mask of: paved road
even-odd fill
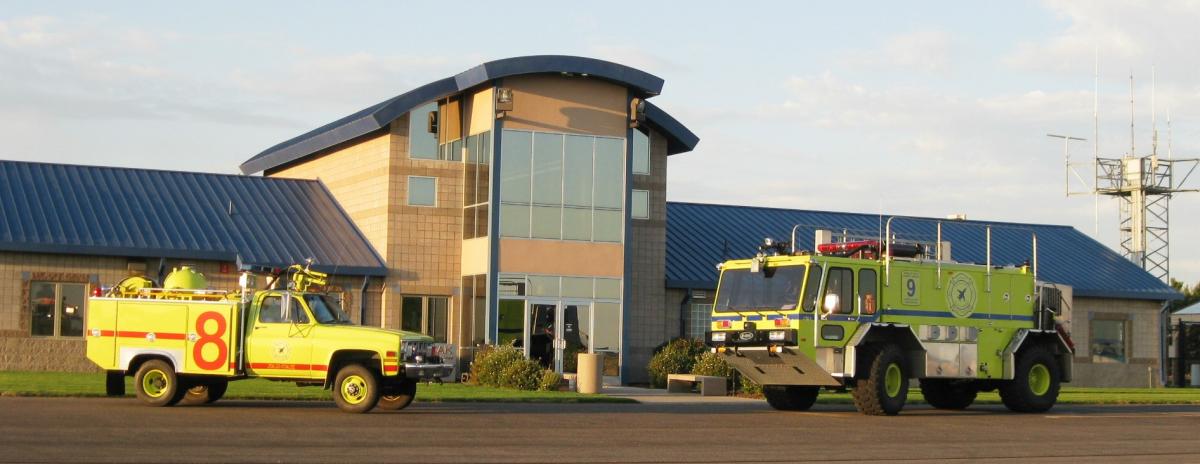
[[[864,417],[847,406],[818,406],[808,413],[784,413],[768,410],[762,402],[621,404],[417,404],[404,411],[351,415],[339,412],[331,403],[251,401],[225,401],[205,407],[148,408],[131,399],[0,398],[0,461],[174,462],[178,461],[369,462],[718,462],[853,461],[857,460],[924,461],[1033,460],[1059,462],[1194,462],[1200,458],[1200,408],[1183,406],[1061,406],[1046,415],[1016,415],[991,405],[956,414],[912,407],[897,417]]]

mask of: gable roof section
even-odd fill
[[[239,168],[246,174],[267,171],[380,129],[421,104],[463,91],[492,80],[517,75],[548,73],[572,73],[607,80],[632,89],[644,99],[661,93],[663,80],[646,72],[612,62],[582,57],[555,55],[543,55],[508,58],[484,63],[456,75],[433,82],[369,107],[269,148],[246,161]],[[669,137],[669,154],[690,151],[698,142],[698,137],[657,106],[647,105],[647,121]]]
[[[1177,315],[1181,316],[1186,315],[1200,315],[1200,303],[1196,303],[1191,305],[1173,312],[1172,315]]]
[[[1151,300],[1161,301],[1179,299],[1180,294],[1124,258],[1093,239],[1068,226],[1002,223],[974,221],[943,221],[943,238],[952,244],[952,256],[957,262],[986,262],[986,238],[981,225],[992,224],[992,263],[996,265],[1019,264],[1032,257],[1031,231],[1037,231],[1039,280],[1070,285],[1076,296]],[[789,241],[793,225],[802,224],[797,233],[798,249],[811,249],[815,229],[879,230],[887,219],[878,215],[689,203],[667,202],[667,286],[673,288],[715,288],[718,276],[716,265],[727,259],[753,257],[764,237]],[[892,225],[901,237],[919,236],[931,242],[936,240],[936,225],[926,222],[896,220]]]
[[[386,275],[386,269],[382,260],[323,185],[317,181],[136,169],[6,161],[0,161],[0,251],[233,261],[240,257],[243,264],[279,267],[314,259],[314,268],[344,275]]]

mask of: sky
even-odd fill
[[[1074,161],[1089,163],[1093,152],[1094,67],[1099,54],[1099,151],[1104,158],[1130,153],[1130,73],[1134,74],[1133,146],[1139,156],[1150,154],[1156,118],[1160,153],[1186,159],[1200,156],[1200,56],[1192,48],[1200,39],[1200,1],[1124,2],[645,2],[457,2],[449,13],[442,2],[210,2],[197,3],[67,2],[4,3],[0,17],[0,159],[234,173],[240,163],[272,145],[423,84],[493,59],[534,54],[565,54],[601,58],[642,69],[666,80],[662,94],[653,100],[702,138],[697,150],[669,159],[668,200],[937,217],[963,213],[970,219],[1071,225],[1114,249],[1118,247],[1117,200],[1100,199],[1098,217],[1091,196],[1067,197],[1062,141],[1045,137],[1050,132],[1089,139],[1069,146]],[[1200,279],[1200,224],[1200,193],[1177,195],[1171,202],[1171,276],[1192,284]],[[1200,172],[1187,183],[1200,188]],[[1092,187],[1074,180],[1073,191]]]

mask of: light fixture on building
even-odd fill
[[[513,93],[511,88],[497,87],[495,91],[496,96],[495,103],[496,118],[500,118],[505,117],[506,113],[513,110]]]
[[[630,100],[629,123],[629,128],[636,128],[642,125],[645,121],[645,101],[640,98],[634,98]]]

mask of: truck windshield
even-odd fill
[[[317,322],[323,324],[342,324],[351,322],[349,316],[340,308],[340,304],[335,300],[326,295],[312,294],[308,294],[303,297],[312,311]]]
[[[806,266],[801,265],[764,268],[761,272],[754,273],[747,269],[730,269],[723,272],[719,286],[714,310],[718,312],[728,312],[754,310],[795,310],[798,304]]]

